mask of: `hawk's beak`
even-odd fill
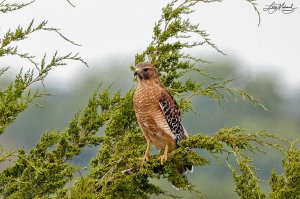
[[[135,68],[134,71],[134,76],[136,76],[138,74],[139,70],[139,68]]]

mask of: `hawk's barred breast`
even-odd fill
[[[160,80],[156,67],[150,63],[139,63],[135,69],[134,74],[137,78],[138,82],[133,99],[133,105],[139,125],[147,141],[147,145],[144,157],[143,158],[143,162],[149,160],[150,152],[150,145],[153,144],[156,148],[164,150],[163,155],[160,156],[161,164],[167,160],[168,154],[178,148],[178,143],[183,139],[187,138],[189,136],[181,123],[181,118],[179,108],[175,100]],[[181,165],[180,162],[177,166],[180,173],[188,170],[192,171],[192,165]]]

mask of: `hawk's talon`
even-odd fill
[[[138,159],[142,160],[142,164],[140,165],[144,166],[144,164],[150,160],[150,155],[151,154],[147,153],[143,156],[145,157],[139,158]]]
[[[147,139],[147,145],[144,157],[139,159],[142,159],[142,167],[145,163],[146,162],[150,160],[150,143]]]
[[[162,155],[157,159],[160,160],[161,165],[165,164],[163,163],[167,161],[167,154],[163,154],[165,155]]]
[[[158,159],[159,160],[160,158],[161,165],[165,164],[163,163],[166,162],[168,157],[168,153],[169,145],[166,143],[164,150],[163,156],[162,154]]]

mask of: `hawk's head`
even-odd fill
[[[137,64],[134,72],[134,76],[137,76],[139,80],[149,80],[158,79],[158,73],[156,68],[153,64],[149,63],[141,63]]]

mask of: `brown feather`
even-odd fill
[[[138,82],[133,101],[134,110],[140,127],[148,143],[152,144],[159,149],[168,149],[168,153],[176,149],[179,141],[188,137],[187,133],[181,123],[180,111],[176,102],[172,96],[163,85],[160,80],[155,66],[149,63],[143,63],[138,65],[135,73],[138,77]],[[191,165],[181,165],[179,171],[193,170]],[[148,158],[147,154],[148,152],[146,149],[146,157]]]

